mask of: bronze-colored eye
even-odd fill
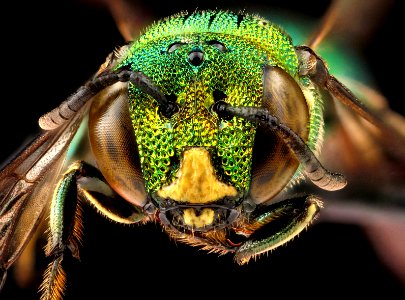
[[[131,203],[141,207],[146,204],[147,195],[142,174],[136,141],[130,118],[127,97],[127,84],[118,83],[99,93],[93,102],[89,114],[89,136],[93,153],[94,153],[98,167],[111,187],[125,199]]]
[[[252,181],[250,190],[250,194],[254,202],[261,203],[277,195],[288,183],[300,164],[288,147],[276,133],[270,130],[259,127],[255,139],[255,143],[253,152],[252,173]],[[307,103],[301,89],[292,77],[279,67],[265,66],[263,72],[263,106],[267,109],[282,122],[288,126],[306,141],[308,137],[308,128],[309,116]]]

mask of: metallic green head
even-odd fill
[[[215,102],[226,98],[226,102],[236,106],[263,106],[263,66],[277,66],[294,79],[297,75],[298,65],[296,53],[289,37],[278,27],[256,16],[220,11],[197,11],[192,14],[182,13],[163,20],[150,27],[138,40],[133,43],[118,68],[125,67],[144,73],[171,100],[177,103],[179,111],[168,119],[159,113],[158,102],[133,86],[129,91],[130,111],[147,192],[159,199],[169,199],[179,202],[198,204],[212,203],[225,198],[239,199],[248,193],[251,183],[252,160],[256,131],[256,125],[240,118],[220,119],[211,107]]]

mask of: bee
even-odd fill
[[[1,254],[2,271],[6,271],[18,257],[43,217],[49,210],[49,235],[46,254],[53,259],[45,273],[42,289],[44,299],[60,298],[64,290],[63,259],[67,252],[78,258],[82,229],[82,206],[89,204],[108,219],[124,224],[158,222],[172,239],[221,254],[234,253],[235,262],[242,264],[291,240],[306,228],[317,216],[323,205],[322,199],[315,194],[295,193],[304,183],[309,182],[321,190],[340,190],[347,184],[344,176],[326,169],[318,158],[323,138],[323,104],[324,94],[337,99],[356,113],[394,137],[396,133],[376,115],[362,104],[343,84],[330,73],[323,59],[307,46],[295,46],[288,35],[278,26],[263,18],[249,14],[218,10],[176,14],[153,25],[137,40],[114,51],[91,79],[58,107],[39,119],[43,132],[2,169],[0,177],[2,241]]]

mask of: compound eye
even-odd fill
[[[256,133],[253,152],[252,171],[252,179],[250,191],[250,195],[255,203],[262,203],[272,198],[282,190],[289,182],[299,166],[299,162],[282,139],[277,134],[270,130],[259,127]],[[295,132],[306,142],[308,138],[309,125],[309,115],[306,99],[300,87],[292,77],[281,68],[273,66],[265,66],[263,70],[263,107],[268,109],[271,114],[275,116]]]
[[[209,40],[208,44],[216,48],[223,53],[227,51],[227,50],[224,44],[218,41],[214,40],[210,41]]]
[[[141,207],[145,205],[147,201],[147,195],[141,167],[139,154],[137,148],[136,139],[129,111],[127,90],[128,88],[126,84],[118,83],[100,92],[95,98],[89,112],[89,136],[92,150],[98,166],[104,177],[108,183],[118,194],[129,202],[137,206]]]
[[[170,53],[174,52],[176,50],[182,46],[183,45],[185,44],[180,42],[175,42],[168,46],[167,52]]]

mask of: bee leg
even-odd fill
[[[299,72],[300,76],[308,76],[317,86],[326,91],[334,98],[351,110],[372,124],[379,129],[379,134],[378,139],[387,145],[384,151],[388,151],[390,156],[391,155],[402,160],[404,156],[403,146],[405,139],[403,132],[399,129],[402,124],[389,108],[378,109],[370,105],[366,106],[346,87],[332,75],[329,72],[324,62],[311,48],[304,46],[296,47],[300,63]],[[375,96],[375,92],[371,95],[363,95],[365,100],[367,99],[367,104],[370,104],[370,100]],[[363,87],[363,91],[367,90]]]
[[[79,197],[90,204],[92,206],[102,215],[107,218],[116,222],[124,224],[133,224],[140,221],[144,221],[148,219],[148,214],[143,212],[143,208],[134,205],[123,198],[112,189],[106,181],[99,170],[87,164],[87,169],[91,169],[91,174],[78,178],[78,189]],[[85,164],[82,161],[81,164]]]
[[[50,210],[48,236],[48,243],[45,249],[46,256],[53,256],[53,261],[49,264],[47,269],[44,274],[43,282],[40,287],[41,295],[41,300],[50,299],[61,299],[64,293],[66,278],[65,273],[62,267],[62,262],[65,250],[69,249],[74,257],[79,258],[78,247],[81,237],[82,225],[81,214],[82,210],[78,198],[77,178],[81,175],[82,171],[80,168],[73,166],[63,176],[59,182],[52,198]]]
[[[42,295],[41,300],[50,299],[60,299],[64,293],[66,277],[62,267],[62,262],[65,251],[70,250],[73,257],[79,259],[79,251],[78,247],[81,241],[82,235],[82,201],[88,201],[98,209],[101,213],[118,222],[129,224],[137,222],[145,218],[141,208],[136,207],[122,199],[116,198],[117,196],[103,179],[101,173],[94,167],[82,161],[79,161],[72,164],[62,177],[58,184],[52,199],[50,211],[48,243],[46,247],[46,256],[53,256],[53,260],[49,265],[44,275],[44,280],[40,288]],[[114,196],[114,202],[111,200]]]
[[[378,127],[385,126],[382,120],[368,108],[346,87],[332,75],[330,74],[324,61],[310,48],[306,46],[295,47],[300,61],[299,72],[300,76],[309,76],[312,81],[318,86],[331,94],[335,98],[358,114],[362,117]]]
[[[251,231],[247,241],[245,242],[236,250],[234,258],[238,264],[244,264],[248,263],[250,259],[276,248],[284,244],[294,238],[312,222],[316,217],[319,211],[322,207],[322,201],[316,197],[311,195],[289,199],[272,204],[261,204],[255,209],[249,217],[249,220],[243,231],[246,232],[246,228]]]
[[[0,267],[0,291],[1,291],[3,287],[7,277],[7,269],[6,269],[2,267]]]

